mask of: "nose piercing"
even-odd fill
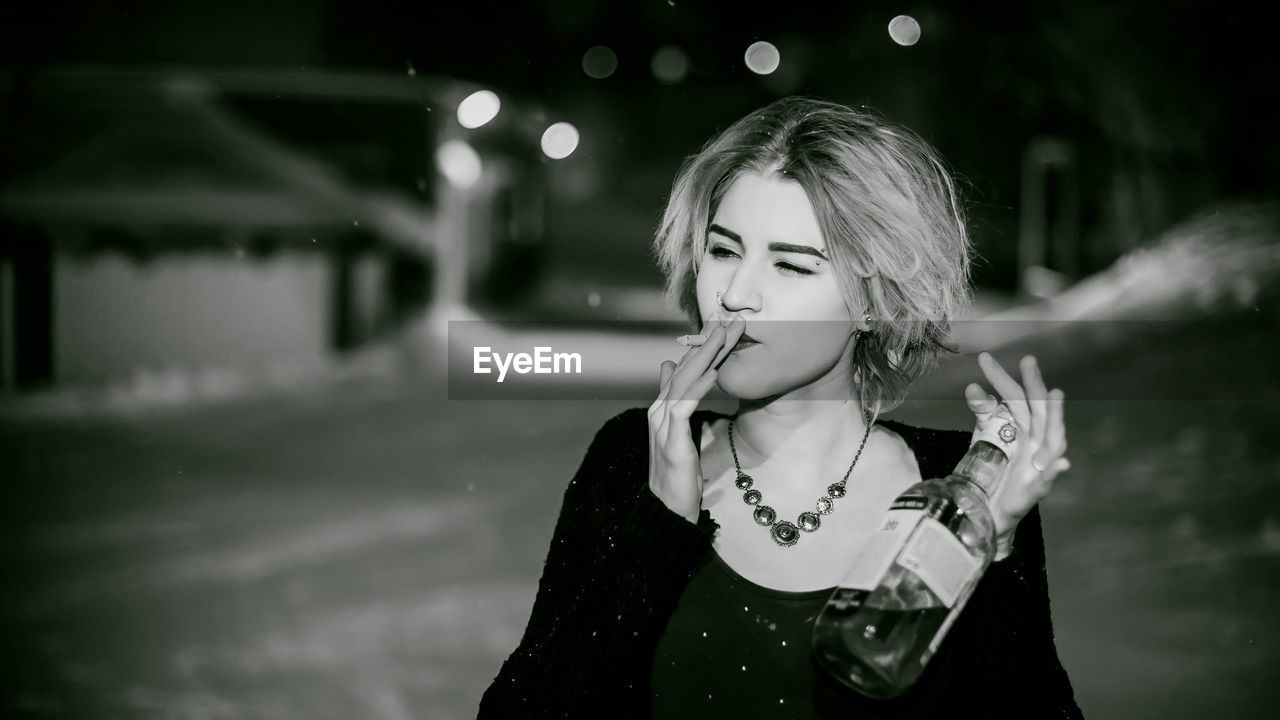
[[[723,291],[718,291],[716,295],[716,297],[717,303],[723,306],[723,302],[722,297],[724,293]]]

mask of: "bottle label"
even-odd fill
[[[923,496],[905,495],[897,498],[891,506],[889,511],[906,510],[925,510],[928,504],[928,498]]]
[[[871,591],[875,589],[925,514],[926,497],[905,496],[897,499],[884,517],[884,523],[869,539],[843,581],[840,587]]]
[[[855,589],[838,587],[828,602],[828,607],[838,612],[847,612],[859,609],[870,595],[870,591],[863,589]]]
[[[952,608],[965,587],[980,570],[982,561],[971,554],[960,540],[939,522],[931,518],[927,518],[920,522],[918,529],[906,544],[898,560],[900,565],[916,574],[937,596],[947,608]]]

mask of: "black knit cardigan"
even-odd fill
[[[645,718],[649,716],[650,670],[658,640],[683,591],[719,527],[704,508],[696,525],[671,511],[648,489],[648,429],[645,409],[633,407],[609,420],[598,432],[566,491],[525,634],[481,699],[479,718]],[[1035,508],[1018,524],[1012,556],[991,565],[920,681],[900,698],[874,705],[867,717],[1038,718],[1080,718],[1069,680],[1057,655],[1051,623],[1041,519]],[[923,478],[946,476],[967,451],[971,433],[919,428],[891,421],[881,421],[912,447]],[[690,430],[697,442],[702,424],[716,414],[700,410],[691,417]]]

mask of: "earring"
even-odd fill
[[[870,334],[870,330],[865,331],[861,330],[857,330],[855,333],[855,339],[860,340],[864,339],[868,335]],[[869,313],[864,314],[864,320],[868,325],[871,321],[871,317]]]

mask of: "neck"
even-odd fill
[[[740,450],[746,446],[750,455],[760,459],[782,454],[820,464],[823,459],[835,452],[843,456],[847,454],[849,439],[860,440],[868,427],[859,400],[853,398],[843,402],[832,401],[776,400],[765,402],[741,401],[734,426],[734,433]]]

